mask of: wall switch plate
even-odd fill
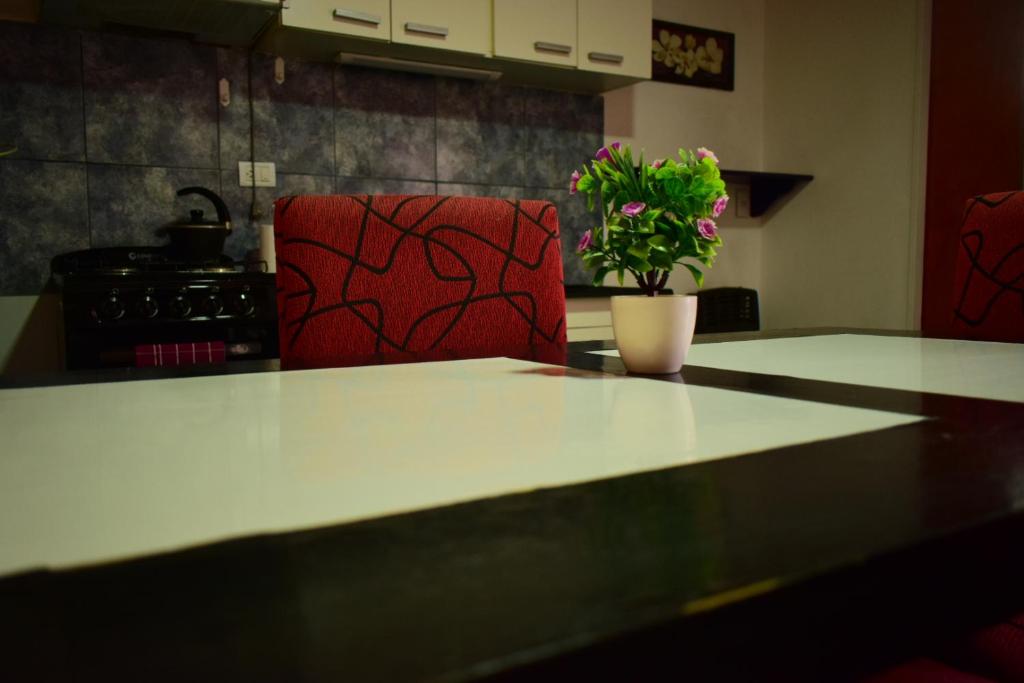
[[[239,171],[239,185],[242,187],[276,187],[276,165],[272,162],[254,162],[238,161]]]
[[[274,162],[257,162],[253,164],[255,173],[256,187],[276,187],[276,168]]]

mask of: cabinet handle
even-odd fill
[[[572,52],[572,46],[568,45],[540,41],[536,41],[534,44],[535,50],[551,52],[568,55]]]
[[[424,34],[444,37],[448,36],[449,30],[447,27],[435,26],[411,22],[407,22],[404,29],[408,32]]]
[[[624,60],[623,55],[609,53],[595,52],[589,52],[588,55],[589,60],[617,64],[622,64]]]
[[[358,22],[369,24],[376,26],[381,24],[382,20],[380,16],[364,12],[341,8],[337,8],[333,10],[333,17],[337,19],[346,19]]]

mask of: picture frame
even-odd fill
[[[717,30],[657,20],[652,21],[652,80],[677,84],[734,91],[735,54],[735,34]]]

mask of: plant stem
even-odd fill
[[[661,277],[658,281],[656,286],[656,290],[660,291],[664,288],[667,283],[668,277],[669,279],[670,271],[665,270]]]

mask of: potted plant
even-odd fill
[[[592,210],[597,199],[602,207],[605,226],[597,226],[584,233],[577,249],[586,267],[595,270],[594,285],[599,287],[607,274],[615,272],[621,286],[627,272],[631,273],[644,294],[636,296],[612,296],[611,303],[613,330],[620,355],[628,371],[647,374],[674,373],[682,367],[691,342],[696,319],[697,296],[661,294],[675,265],[685,266],[700,288],[703,284],[702,267],[711,267],[722,243],[714,220],[726,209],[728,199],[714,153],[702,147],[696,153],[679,149],[679,160],[667,159],[645,164],[642,155],[635,165],[630,148],[617,142],[598,150],[594,159],[571,175],[570,194],[584,194]]]

